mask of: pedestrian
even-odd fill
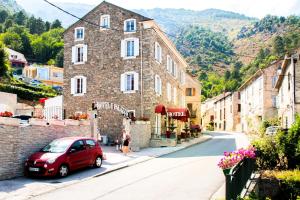
[[[129,151],[130,136],[129,134],[126,134],[125,139],[123,142],[123,146],[122,150],[125,155],[127,155]]]
[[[122,131],[119,135],[117,140],[117,144],[116,149],[121,151],[122,153],[123,149],[123,143],[126,137],[126,133],[125,129],[122,129]]]

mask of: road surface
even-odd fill
[[[158,158],[98,177],[47,193],[43,195],[31,198],[35,200],[58,200],[62,199],[83,200],[116,200],[120,199],[125,200],[178,200],[205,200],[210,198],[220,187],[224,182],[224,176],[221,170],[217,166],[218,161],[225,151],[231,151],[247,144],[245,137],[235,134],[212,133],[213,139],[204,143],[196,145],[186,149]]]

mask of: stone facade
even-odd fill
[[[214,117],[215,119],[214,106],[215,98],[210,98],[212,99],[207,99],[206,101],[201,104],[201,125],[204,131],[205,130],[213,130],[214,126]]]
[[[214,130],[221,131],[240,131],[240,96],[239,92],[233,92],[235,93],[228,92],[223,94],[222,94],[215,98],[214,107]]]
[[[76,136],[91,137],[91,126],[57,126],[53,125],[45,127],[46,126],[25,126],[27,127],[16,126],[0,125],[0,144],[1,148],[0,155],[0,180],[2,180],[17,177],[23,175],[23,166],[26,159],[33,153],[37,151],[46,145],[51,141],[55,139],[63,137]]]
[[[280,119],[282,127],[286,128],[290,128],[294,122],[296,113],[300,113],[300,68],[299,53],[297,53],[285,58],[280,71],[278,80],[275,87],[279,90],[278,97],[278,118]]]
[[[130,132],[131,138],[130,147],[132,151],[139,151],[141,147],[142,148],[145,148],[149,146],[149,144],[151,133],[151,125],[149,121],[145,122],[146,121],[135,121],[137,122],[132,122],[130,126]]]
[[[134,111],[136,118],[145,117],[150,119],[153,133],[156,119],[154,112],[156,104],[163,104],[167,107],[178,107],[183,105],[184,94],[185,89],[178,76],[176,78],[167,71],[167,56],[169,55],[177,64],[177,73],[183,71],[186,76],[190,76],[185,71],[187,64],[171,42],[158,27],[153,20],[106,2],[102,3],[86,15],[84,19],[94,24],[98,24],[102,15],[110,15],[110,28],[104,30],[94,25],[81,21],[79,21],[67,29],[64,35],[65,44],[64,49],[64,108],[66,117],[76,112],[86,112],[91,109],[93,102],[109,102],[120,105],[130,111]],[[120,113],[112,110],[99,110],[98,114],[101,118],[99,123],[100,133],[115,137],[121,132],[123,117]],[[138,87],[134,92],[126,93],[121,91],[120,85],[122,73],[133,72],[138,74]],[[133,58],[129,59],[121,57],[122,41],[129,38],[136,38],[139,42],[139,53]],[[87,60],[82,64],[75,65],[72,61],[72,47],[77,44],[87,45]],[[82,76],[86,77],[86,93],[80,96],[71,94],[71,78],[77,76]],[[136,31],[130,33],[124,32],[124,21],[128,19],[136,19]],[[84,27],[84,39],[81,41],[75,41],[74,36],[74,30],[79,27]],[[160,77],[162,87],[160,96],[155,91],[155,78],[156,74]],[[175,101],[167,101],[167,82],[171,85],[172,96],[176,93]],[[155,46],[157,42],[160,45],[162,54],[160,62],[155,59]],[[165,123],[161,123],[162,131]]]
[[[272,118],[277,117],[277,110],[276,106],[278,90],[275,87],[277,76],[277,70],[281,65],[282,61],[278,61],[273,63],[265,69],[259,70],[238,89],[241,95],[241,128],[243,132],[258,132],[258,129],[262,121]]]

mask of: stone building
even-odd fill
[[[165,131],[170,121],[161,113],[155,113],[155,108],[159,105],[167,110],[169,114],[188,116],[185,104],[186,78],[190,75],[186,73],[187,64],[171,41],[153,20],[104,1],[86,15],[79,21],[72,25],[65,31],[64,38],[65,43],[64,50],[64,109],[66,118],[75,113],[87,112],[92,109],[93,102],[98,106],[99,126],[101,134],[107,134],[114,138],[121,133],[123,117],[128,113],[136,118],[149,119],[152,127],[152,134],[159,135]],[[176,130],[179,132],[183,125],[179,121]],[[193,81],[194,89],[201,87]],[[200,112],[200,108],[196,110]]]
[[[214,105],[214,130],[219,131],[240,131],[240,113],[241,109],[240,98],[240,93],[238,92],[230,93],[232,92],[227,92],[225,93],[220,95],[215,98]]]
[[[281,67],[282,61],[276,61],[271,64],[267,68],[258,70],[255,74],[246,81],[239,89],[241,96],[241,124],[243,132],[257,132],[260,126],[262,121],[277,117],[277,97],[278,91],[275,87],[276,82],[277,78],[277,69]]]
[[[201,104],[201,125],[204,131],[205,130],[213,130],[214,128],[214,117],[215,119],[214,112],[214,103],[216,99],[215,96],[214,98],[208,99]]]
[[[278,71],[278,79],[276,83],[276,87],[279,91],[278,96],[278,118],[280,119],[283,128],[290,128],[294,121],[295,121],[295,117],[296,113],[300,113],[300,67],[299,54],[300,50],[290,56],[286,56],[282,64],[282,66]]]

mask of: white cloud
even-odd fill
[[[109,0],[107,1],[128,9],[147,9],[159,7],[160,8],[182,8],[196,10],[201,10],[209,8],[216,8],[236,12],[251,16],[257,17],[261,18],[268,14],[285,16],[293,14],[300,14],[300,0],[183,0],[120,0]],[[54,2],[61,2],[84,3],[94,5],[100,4],[103,1],[99,0],[84,0],[86,1],[78,0],[48,0]],[[16,0],[22,4],[22,0]]]

